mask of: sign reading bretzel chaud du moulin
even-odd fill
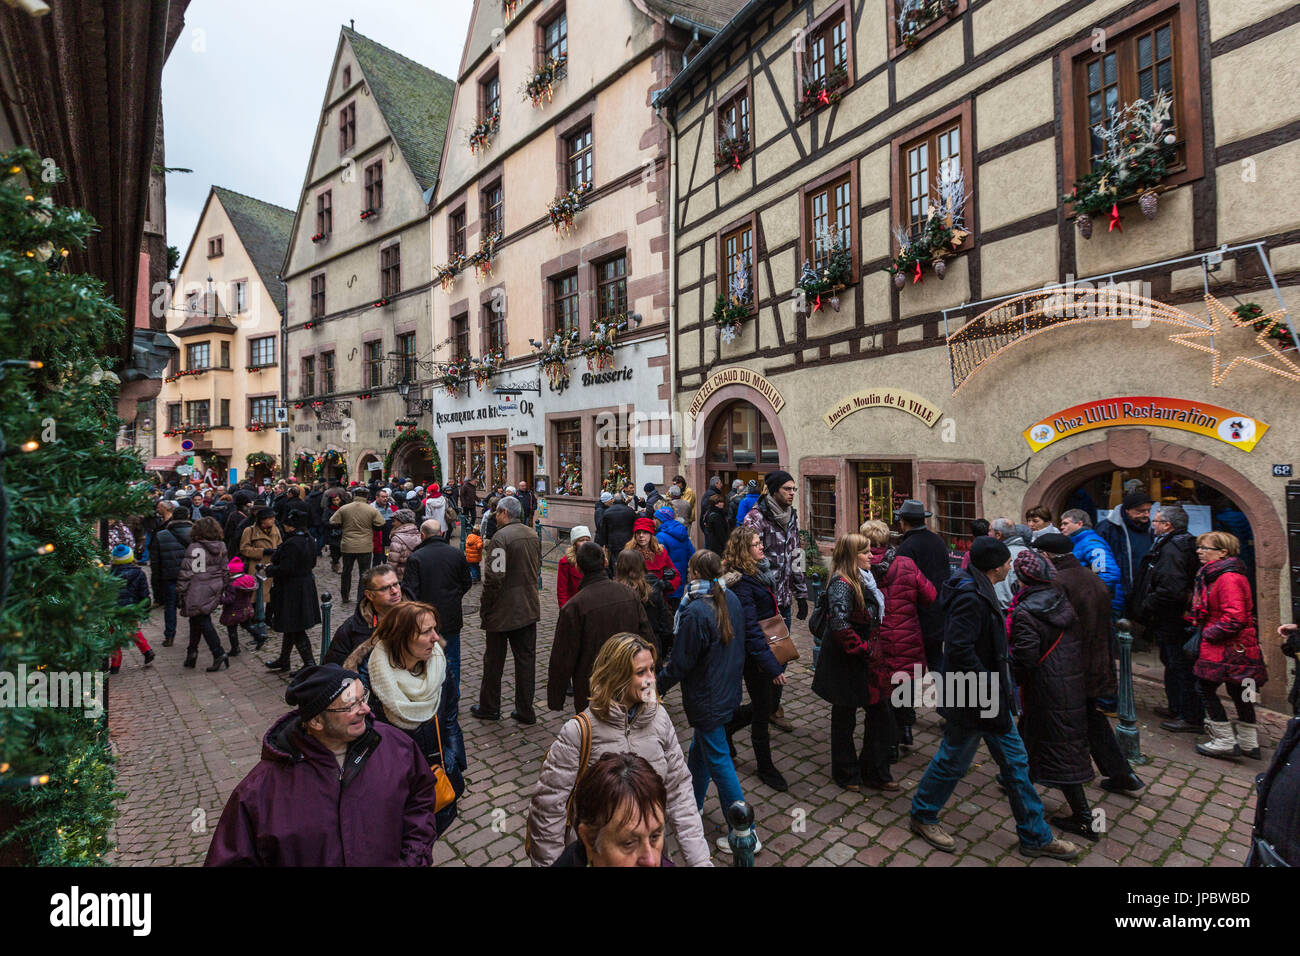
[[[1089,430],[1106,427],[1140,425],[1164,427],[1206,435],[1250,453],[1268,428],[1268,424],[1230,409],[1208,404],[1172,398],[1139,396],[1113,398],[1076,405],[1036,422],[1022,433],[1034,453],[1063,438]]]

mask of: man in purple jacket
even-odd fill
[[[264,736],[261,761],[232,792],[214,834],[205,866],[430,866],[435,838],[435,781],[427,761],[409,737],[396,727],[371,721],[367,692],[357,674],[332,663],[303,669],[289,686],[285,701],[297,708],[278,720]]]

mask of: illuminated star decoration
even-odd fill
[[[1300,366],[1283,354],[1269,339],[1268,333],[1279,324],[1284,322],[1287,313],[1285,308],[1246,322],[1211,295],[1205,295],[1209,324],[1209,328],[1171,335],[1169,340],[1208,353],[1212,356],[1211,383],[1217,388],[1237,365],[1252,366],[1294,382],[1300,382]],[[1224,317],[1228,319],[1231,327],[1255,330],[1257,323],[1260,328],[1254,340],[1267,354],[1280,362],[1280,366],[1262,361],[1255,357],[1236,355],[1224,367],[1220,350],[1212,345],[1190,340],[1211,337],[1225,330]]]

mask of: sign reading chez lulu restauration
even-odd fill
[[[1247,452],[1251,451],[1270,426],[1266,423],[1223,407],[1179,399],[1144,396],[1105,399],[1076,405],[1039,421],[1025,429],[1023,436],[1034,452],[1066,437],[1096,428],[1130,425],[1151,425],[1193,432],[1217,439]]]

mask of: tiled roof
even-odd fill
[[[276,275],[284,262],[294,217],[293,211],[214,185],[213,190],[232,223],[263,284],[281,315],[285,309],[285,291]]]
[[[344,26],[342,31],[356,55],[358,64],[406,162],[423,190],[429,191],[436,183],[441,153],[448,127],[454,85],[453,81]]]
[[[715,30],[720,30],[745,4],[745,0],[681,0],[674,2],[667,0],[646,0],[647,7],[663,15],[665,19],[675,15]]]

